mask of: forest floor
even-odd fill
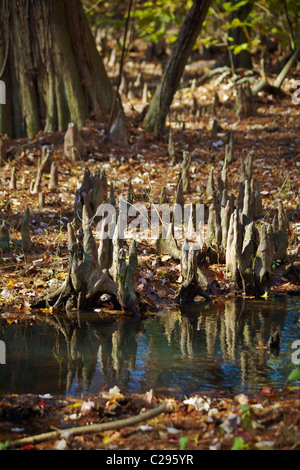
[[[235,160],[229,165],[228,176],[230,191],[237,195],[240,172],[240,157],[246,157],[249,152],[253,152],[253,177],[260,181],[265,217],[271,220],[278,199],[282,200],[289,218],[289,250],[299,247],[300,227],[300,193],[299,182],[300,160],[300,105],[292,103],[295,81],[300,79],[300,71],[295,70],[284,83],[280,97],[262,96],[257,98],[257,112],[255,116],[239,121],[234,114],[235,89],[230,81],[218,83],[218,77],[191,91],[190,86],[181,88],[177,93],[170,112],[177,163],[170,161],[167,141],[158,141],[154,134],[145,131],[139,117],[144,104],[141,99],[141,88],[132,89],[130,101],[124,97],[124,106],[128,120],[128,147],[122,147],[106,142],[104,125],[90,120],[81,131],[86,155],[81,162],[70,162],[63,157],[63,133],[47,134],[41,132],[33,139],[10,140],[8,144],[8,160],[0,168],[0,217],[9,224],[11,239],[20,240],[20,226],[25,209],[30,207],[33,250],[26,254],[14,242],[9,250],[1,252],[0,316],[8,322],[34,318],[35,313],[30,307],[30,299],[44,296],[66,277],[68,263],[66,226],[73,219],[75,190],[81,185],[86,166],[93,174],[98,167],[106,172],[108,182],[115,182],[116,197],[126,195],[131,181],[136,199],[145,203],[158,202],[162,186],[166,188],[169,203],[174,202],[175,189],[182,162],[182,151],[189,151],[192,156],[191,174],[192,190],[185,202],[204,202],[207,209],[209,202],[205,193],[210,168],[215,168],[215,177],[221,169],[224,161],[224,144],[228,129],[235,131]],[[60,446],[68,448],[145,449],[206,449],[210,448],[231,449],[237,436],[239,444],[248,448],[258,445],[279,449],[300,448],[299,390],[264,390],[255,397],[207,396],[205,408],[173,400],[173,409],[147,422],[150,427],[143,429],[136,426],[101,433],[75,437],[64,443],[62,438],[34,445],[34,448],[53,449]],[[98,395],[89,411],[74,417],[84,400],[62,397],[42,398],[35,396],[8,396],[0,402],[0,440],[11,439],[10,426],[25,420],[29,427],[34,423],[34,433],[53,427],[77,425],[131,416],[149,405],[145,397],[138,396],[105,398]],[[168,256],[157,257],[154,244],[142,239],[138,245],[139,269],[137,290],[149,310],[156,311],[175,304],[180,283],[180,265]],[[39,208],[38,195],[30,192],[30,183],[35,177],[42,146],[51,146],[53,159],[58,165],[59,185],[55,190],[48,190],[49,173],[44,173],[41,189],[45,194],[45,207]],[[292,265],[276,265],[273,273],[271,293],[286,295],[300,293],[300,259],[296,259]],[[227,298],[241,294],[226,275],[224,265],[217,264],[204,269],[207,278],[215,286],[215,302],[220,294]],[[8,188],[13,167],[17,176],[17,187],[13,190]],[[212,107],[215,90],[219,94],[220,104],[213,116]],[[219,128],[217,135],[211,135],[213,117],[218,120]],[[219,427],[230,414],[234,415],[225,430]],[[31,434],[30,430],[13,433],[16,438]],[[152,397],[151,406],[155,406],[165,397]],[[108,315],[112,306],[108,303],[106,309]]]
[[[27,450],[92,450],[101,449],[116,453],[121,450],[146,450],[150,451],[163,450],[179,451],[210,450],[299,450],[300,446],[299,390],[284,389],[275,391],[265,387],[253,397],[242,394],[236,396],[205,394],[197,394],[184,400],[170,400],[167,410],[150,419],[134,424],[119,424],[121,420],[135,416],[157,407],[167,399],[153,395],[149,392],[144,395],[123,395],[118,391],[102,392],[95,397],[90,396],[88,400],[63,396],[15,395],[5,397],[0,403],[0,435],[3,446],[8,440],[12,448]],[[115,429],[94,431],[83,435],[78,431],[71,436],[67,431],[75,427],[87,428],[91,425],[116,422]],[[60,436],[45,436],[41,443],[33,437],[58,429],[65,430]]]

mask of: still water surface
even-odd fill
[[[0,339],[6,344],[6,364],[0,365],[0,395],[11,393],[67,394],[78,395],[97,392],[117,385],[124,393],[153,391],[177,398],[211,390],[237,393],[254,391],[263,386],[282,387],[290,371],[297,367],[292,361],[292,343],[300,338],[300,300],[296,297],[277,297],[265,300],[241,299],[227,302],[194,304],[177,311],[166,310],[155,316],[142,321],[126,317],[101,318],[95,313],[82,313],[80,317],[62,318],[49,315],[45,321],[10,323],[4,319],[0,319]],[[266,345],[271,332],[275,329],[281,331],[281,346],[279,352],[273,353],[259,345]]]

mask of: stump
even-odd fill
[[[198,251],[194,249],[194,247],[188,243],[187,239],[184,240],[181,251],[181,274],[184,279],[178,295],[178,300],[180,304],[182,304],[193,301],[196,296],[201,296],[207,301],[211,301],[211,298],[207,292],[201,286],[199,281],[197,261],[198,255]]]
[[[64,156],[69,159],[74,161],[78,161],[82,159],[83,151],[83,144],[82,140],[77,124],[74,122],[69,122],[67,130],[64,137]]]
[[[254,100],[249,83],[250,82],[246,82],[238,86],[238,92],[236,100],[236,107],[235,112],[236,116],[240,119],[244,119],[248,117],[255,116],[256,112]]]
[[[89,219],[86,207],[83,205],[82,216],[82,226],[76,238],[72,225],[68,223],[68,237],[69,263],[68,272],[66,278],[60,287],[43,299],[33,303],[31,307],[40,308],[46,306],[52,306],[57,309],[63,307],[68,310],[74,308],[79,309],[92,308],[98,305],[101,295],[106,294],[116,297],[118,286],[111,278],[108,271],[102,271],[98,262],[98,253],[96,243],[90,226]]]

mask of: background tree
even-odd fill
[[[249,25],[245,23],[250,12],[251,12],[253,5],[253,1],[245,1],[233,0],[229,18],[230,25],[234,25],[229,29],[228,34],[231,40],[230,45],[235,47],[240,46],[239,52],[231,55],[231,60],[228,56],[227,61],[227,65],[231,66],[231,61],[232,59],[234,69],[239,68],[252,69],[252,63],[251,54],[248,48],[243,48],[243,45],[249,43],[250,33],[250,29]]]
[[[0,28],[1,32],[0,43],[0,77],[6,84],[6,105],[0,105],[0,133],[6,133],[12,137],[33,136],[41,129],[47,131],[66,130],[68,123],[73,120],[81,127],[90,115],[98,120],[107,119],[111,109],[113,97],[112,85],[107,75],[81,4],[80,0],[2,0],[0,8]]]
[[[182,25],[177,39],[173,46],[172,51],[167,63],[160,82],[152,98],[149,109],[144,120],[144,126],[149,131],[155,131],[158,137],[162,137],[165,121],[174,95],[177,90],[186,64],[190,56],[209,8],[211,0],[194,0],[193,4],[185,20]]]

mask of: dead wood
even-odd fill
[[[238,91],[236,99],[235,108],[235,112],[236,116],[240,119],[244,119],[256,115],[256,108],[255,104],[249,83],[250,82],[246,82],[238,86]]]
[[[44,172],[47,165],[50,161],[51,156],[51,152],[49,148],[47,147],[43,147],[42,151],[42,155],[38,162],[37,176],[36,177],[34,185],[32,190],[32,194],[36,194],[39,192],[42,179],[43,172]]]
[[[57,440],[61,438],[69,438],[73,436],[96,433],[100,433],[111,430],[120,429],[141,423],[160,415],[166,411],[170,405],[168,401],[166,401],[155,408],[131,417],[113,421],[104,423],[82,426],[73,427],[68,429],[61,429],[27,437],[25,437],[9,442],[9,448],[13,449],[29,445],[37,444],[49,440]]]

